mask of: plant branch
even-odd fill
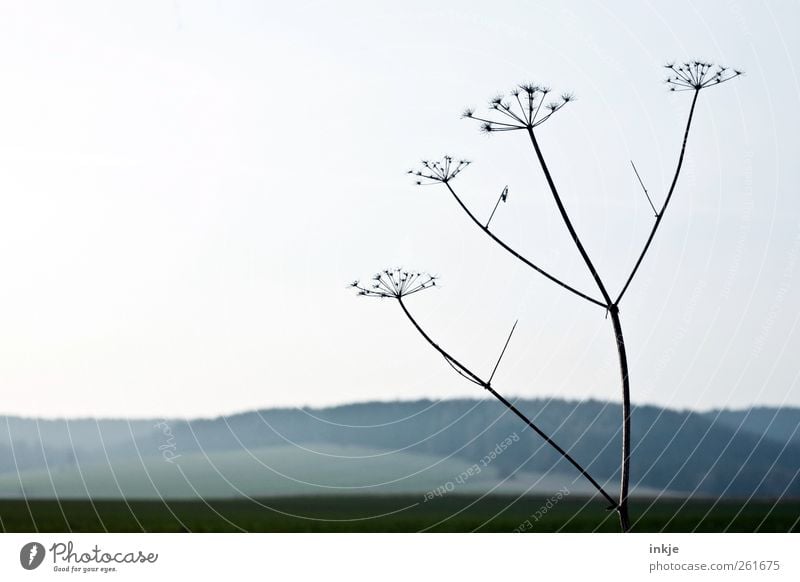
[[[655,207],[643,182],[633,161],[629,160],[634,171],[638,181],[653,211],[656,218],[658,218],[658,212]]]
[[[401,297],[398,301],[404,313],[417,330],[430,345],[452,365],[460,369],[471,379],[483,387],[486,384],[483,380],[471,371],[437,344],[421,327],[408,310]]]
[[[608,309],[611,316],[618,356],[622,386],[622,450],[620,484],[620,493],[618,509],[621,528],[624,533],[630,530],[630,520],[628,510],[628,504],[630,473],[631,439],[631,416],[630,383],[626,350],[618,307],[615,303]]]
[[[604,490],[602,486],[564,449],[560,446],[517,408],[494,389],[489,382],[483,380],[467,368],[437,344],[422,328],[404,304],[403,299],[398,296],[397,300],[406,316],[416,329],[429,344],[452,365],[461,369],[471,379],[482,386],[524,422],[563,458],[576,468],[610,504],[609,510],[618,510],[618,502]]]
[[[485,225],[485,228],[489,228],[490,223],[498,208],[501,202],[505,201],[507,197],[508,193],[508,186],[506,185],[500,195]]]
[[[657,213],[655,222],[644,246],[633,268],[617,298],[615,304],[619,303],[627,290],[633,279],[649,248],[663,218],[666,209],[674,192],[683,164],[687,143],[693,116],[700,89],[695,89],[695,93],[691,104],[677,165],[670,187],[660,211]]]
[[[498,244],[513,256],[558,285],[568,290],[582,298],[596,305],[607,308],[606,304],[585,294],[550,274],[530,261],[508,245],[493,233],[477,219],[453,189],[448,180],[443,182],[460,206],[474,223],[484,232]]]
[[[528,126],[527,131],[537,156],[538,160],[562,218],[571,236],[605,301],[604,307],[609,307],[611,304],[611,299],[599,275],[573,226],[561,199],[544,158],[532,128]]]
[[[489,378],[488,383],[491,383],[498,368],[504,356],[513,334],[518,323],[517,320],[512,327],[502,350],[495,365]]]

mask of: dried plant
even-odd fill
[[[403,302],[403,297],[410,294],[405,289],[422,290],[416,282],[406,283],[400,276],[410,276],[399,270],[380,274],[370,289],[357,283],[353,285],[363,295],[395,298],[416,328],[460,375],[490,391],[578,469],[611,504],[610,508],[618,513],[622,531],[630,531],[630,517],[628,507],[631,451],[631,410],[627,350],[623,335],[619,305],[635,276],[660,225],[673,194],[682,168],[690,130],[698,97],[702,90],[724,83],[743,74],[738,70],[699,61],[664,65],[670,72],[666,82],[672,92],[694,91],[675,171],[660,208],[656,207],[635,166],[631,161],[636,177],[654,213],[655,218],[646,241],[620,291],[614,297],[598,272],[573,225],[543,154],[536,130],[575,97],[566,92],[552,100],[549,87],[532,84],[519,85],[506,96],[501,95],[491,99],[486,116],[477,116],[474,109],[467,109],[461,116],[479,122],[481,130],[488,133],[515,131],[524,131],[534,151],[538,163],[563,222],[596,286],[600,297],[584,292],[546,271],[507,244],[488,227],[501,202],[506,202],[509,186],[504,188],[485,224],[476,217],[453,187],[453,181],[470,163],[446,156],[440,161],[423,161],[421,168],[408,172],[416,177],[419,185],[443,185],[472,222],[497,244],[523,263],[552,282],[584,300],[601,307],[610,319],[618,355],[622,396],[622,450],[620,466],[620,489],[618,499],[614,500],[572,457],[491,387],[492,374],[486,382],[452,357],[430,338],[415,321]]]
[[[572,456],[493,387],[492,382],[518,323],[514,323],[490,375],[485,379],[442,348],[421,326],[406,306],[404,298],[424,290],[436,286],[436,276],[396,268],[383,270],[373,276],[370,284],[363,284],[357,280],[351,283],[350,287],[356,290],[359,296],[395,299],[407,318],[422,337],[441,355],[449,366],[466,380],[485,389],[522,420],[550,446],[556,450],[562,457],[576,468],[610,503],[609,510],[616,510],[617,502]]]

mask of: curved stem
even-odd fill
[[[500,239],[478,220],[452,188],[448,180],[444,184],[454,197],[460,206],[475,224],[499,245],[512,255],[551,281],[584,299],[594,304],[606,308],[606,304],[587,295],[560,280],[542,269],[523,256]]]
[[[484,387],[485,382],[479,377],[467,368],[437,344],[421,327],[406,307],[401,297],[396,298],[404,313],[418,331],[429,344],[447,360],[462,370],[471,378]]]
[[[572,464],[609,502],[610,503],[609,510],[618,510],[618,504],[602,487],[595,479],[562,448],[545,433],[541,430],[520,411],[512,404],[490,386],[486,384],[485,388],[497,399],[522,420],[543,439],[566,460]]]
[[[622,451],[620,485],[620,491],[618,507],[621,528],[624,533],[630,530],[630,523],[628,509],[628,503],[630,472],[631,434],[631,415],[630,386],[626,351],[618,308],[615,304],[609,310],[612,322],[618,354],[622,387],[622,409],[623,413],[622,434]]]
[[[664,215],[666,209],[675,189],[683,164],[688,138],[696,103],[699,95],[699,89],[696,89],[691,105],[686,126],[676,169],[669,189],[661,209],[657,214],[654,224],[646,242],[633,268],[617,298],[615,304],[619,303],[632,281],[636,273],[646,254]]]
[[[598,273],[581,242],[564,207],[533,131],[530,127],[528,133],[541,167],[563,220],[575,244],[606,302],[606,306],[611,316],[614,332],[619,361],[622,390],[622,410],[623,414],[622,439],[622,452],[619,501],[616,505],[622,531],[627,533],[630,529],[630,521],[628,507],[630,472],[631,433],[630,426],[631,411],[630,390],[627,356],[621,325],[618,306],[611,299]]]
[[[611,299],[598,273],[573,226],[560,197],[542,153],[532,128],[528,126],[527,130],[528,134],[547,182],[562,218],[572,238],[601,293],[605,301],[604,307],[611,306]]]
[[[608,509],[619,510],[619,505],[587,471],[573,457],[510,402],[492,388],[491,384],[483,380],[467,368],[442,348],[425,332],[406,307],[401,297],[398,297],[398,301],[404,313],[424,339],[449,362],[463,370],[465,374],[482,386],[519,418],[567,461],[580,472],[611,505]]]

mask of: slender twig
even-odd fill
[[[633,161],[629,160],[633,169],[643,191],[653,211],[656,218],[658,218],[658,212],[655,207],[643,182]]]
[[[503,348],[497,361],[488,380],[488,383],[491,383],[505,353],[518,322],[518,319],[512,327]]]
[[[505,202],[507,200],[508,192],[508,186],[506,185],[500,195],[485,225],[485,228],[488,229],[491,221],[499,206],[501,202]]]

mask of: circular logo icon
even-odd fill
[[[32,570],[41,565],[45,557],[45,549],[43,545],[37,542],[29,542],[23,546],[20,552],[20,562],[23,568],[27,570]]]

